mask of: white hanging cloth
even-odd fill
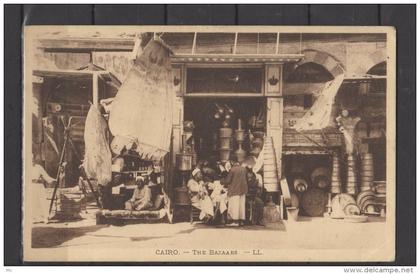
[[[110,110],[109,125],[111,132],[115,137],[112,143],[119,144],[127,142],[126,146],[130,146],[134,143],[137,151],[142,158],[148,160],[161,160],[163,156],[169,152],[170,141],[172,125],[172,103],[173,99],[171,71],[170,50],[161,40],[152,39],[136,59],[125,80],[122,84],[113,102]],[[117,153],[113,148],[113,152]]]
[[[333,106],[335,97],[342,83],[344,78],[344,74],[340,74],[333,80],[326,83],[323,89],[311,108],[304,115],[293,127],[296,131],[313,130],[319,130],[324,128],[328,126],[331,118],[332,106]]]

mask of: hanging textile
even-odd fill
[[[161,160],[164,155],[169,151],[172,123],[172,102],[173,98],[171,76],[170,49],[160,40],[153,39],[146,46],[141,54],[137,57],[126,78],[112,103],[112,108],[110,111],[109,122],[110,130],[115,137],[113,143],[120,144],[126,142],[130,147],[134,142],[136,150],[143,159],[148,160]]]
[[[107,136],[107,123],[98,109],[96,105],[91,105],[86,118],[84,135],[85,149],[85,158],[83,163],[86,174],[90,178],[96,179],[98,184],[103,185],[108,184],[111,180],[112,172],[111,174],[112,157]]]
[[[325,86],[309,111],[307,111],[301,119],[292,127],[298,131],[307,130],[319,130],[324,128],[328,126],[331,118],[332,109],[334,102],[335,97],[342,83],[344,78],[344,74],[340,74],[333,80],[326,83]]]

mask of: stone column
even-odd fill
[[[345,144],[347,157],[347,183],[345,188],[345,192],[353,195],[357,194],[358,184],[356,174],[356,168],[354,156],[354,134],[355,128],[360,119],[359,117],[344,117],[340,116],[336,119],[340,127],[340,131],[343,133],[344,137]]]

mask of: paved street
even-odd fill
[[[145,224],[131,224],[122,226],[106,225],[96,225],[92,211],[84,220],[66,223],[38,224],[34,226],[32,233],[33,248],[39,253],[51,254],[51,250],[56,254],[65,253],[67,257],[84,252],[93,252],[97,250],[143,250],[155,254],[175,251],[190,255],[198,250],[207,250],[207,254],[212,250],[241,250],[246,253],[262,250],[297,251],[301,250],[328,251],[340,249],[351,250],[355,249],[366,250],[380,248],[384,243],[386,231],[386,224],[383,218],[370,218],[368,223],[349,223],[342,220],[334,220],[323,218],[301,218],[297,223],[289,223],[285,222],[267,225],[266,227],[250,226],[239,228],[218,228],[197,223],[191,224],[187,222],[174,224],[165,223]],[[108,252],[105,257],[112,254]],[[199,253],[195,255],[204,255]]]

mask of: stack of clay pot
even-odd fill
[[[371,153],[365,153],[361,155],[361,168],[360,172],[361,178],[361,185],[360,189],[362,193],[364,191],[368,191],[372,190],[373,182],[374,178],[373,161],[373,157]]]
[[[373,187],[375,195],[375,199],[376,205],[382,217],[385,217],[386,213],[386,181],[374,181],[373,183],[374,187]]]
[[[375,209],[376,203],[375,198],[375,194],[373,191],[369,190],[364,190],[366,191],[362,191],[357,197],[356,201],[357,205],[360,209],[361,212],[367,214],[371,214],[375,213]]]
[[[346,216],[356,215],[360,215],[360,210],[355,200],[352,195],[345,193],[341,193],[336,195],[332,198],[331,203],[332,217],[338,218]]]
[[[360,192],[357,197],[356,201],[359,208],[362,213],[367,214],[374,214],[376,210],[375,207],[375,195],[373,191],[373,181],[374,177],[373,168],[373,158],[371,153],[363,153],[361,156],[361,160],[360,171],[361,179]]]
[[[232,148],[232,138],[233,130],[227,127],[223,127],[219,129],[219,158],[221,162],[226,162],[230,159]]]
[[[341,185],[340,168],[338,156],[339,155],[335,154],[333,155],[332,164],[331,184],[331,192],[332,194],[336,194],[341,193]]]
[[[265,140],[262,153],[264,153],[263,171],[264,173],[264,187],[267,192],[275,192],[279,191],[279,182],[276,158],[272,138],[270,137],[266,137]]]
[[[348,170],[347,177],[346,193],[353,195],[355,195],[357,192],[357,181],[355,169],[356,169],[354,157],[352,154],[348,154],[347,163]]]

